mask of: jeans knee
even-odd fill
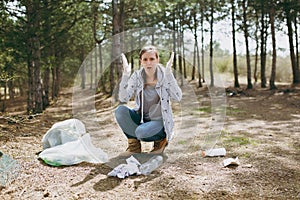
[[[125,106],[121,105],[117,107],[115,111],[115,117],[118,119],[122,118],[122,115],[123,117],[125,113],[128,112],[128,108]]]
[[[140,128],[142,127],[137,127],[135,131],[135,134],[138,139],[141,139],[145,137],[145,133],[144,129]]]

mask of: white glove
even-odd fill
[[[166,73],[172,73],[172,66],[174,58],[174,52],[172,52],[172,53],[169,60],[166,65]]]
[[[128,75],[128,77],[131,73],[131,64],[128,64],[128,62],[126,57],[122,52],[121,56],[122,56],[123,69],[123,73],[124,75]]]

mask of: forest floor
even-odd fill
[[[72,118],[72,89],[64,89],[59,98],[54,102],[40,115],[25,115],[23,111],[27,106],[21,98],[7,103],[8,108],[6,113],[2,113],[0,117],[0,150],[17,160],[21,167],[20,173],[17,179],[5,187],[0,188],[0,199],[31,199],[167,199],[300,199],[300,88],[281,85],[278,90],[274,91],[257,87],[251,90],[229,88],[227,94],[234,92],[234,95],[226,95],[226,114],[222,128],[221,135],[216,142],[216,147],[225,147],[227,153],[225,157],[201,157],[202,136],[206,134],[213,120],[210,114],[211,97],[207,88],[194,89],[199,98],[199,109],[186,111],[186,104],[174,109],[175,123],[178,124],[175,130],[176,134],[164,152],[164,162],[162,166],[154,171],[149,175],[132,176],[122,179],[107,176],[114,166],[125,161],[118,159],[117,155],[126,149],[126,140],[113,118],[113,104],[111,100],[100,96],[96,103],[96,117],[93,128],[88,124],[87,129],[91,134],[93,144],[108,153],[110,159],[109,163],[99,164],[82,163],[73,166],[59,167],[48,166],[38,159],[38,153],[42,151],[42,137],[54,123]],[[240,165],[233,167],[223,167],[222,161],[227,158],[239,157]],[[144,151],[150,150],[151,144],[143,144]]]

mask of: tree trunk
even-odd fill
[[[33,64],[34,68],[35,88],[34,86],[35,98],[35,107],[34,109],[35,113],[41,113],[43,110],[43,105],[42,94],[43,96],[41,80],[40,65],[41,52],[40,51],[40,42],[38,37],[35,37],[33,41],[34,41],[34,45],[35,49],[33,54],[34,54]]]
[[[28,89],[27,106],[27,113],[29,114],[33,112],[34,108],[34,83],[33,79],[34,81],[33,72],[33,66],[31,64],[30,59],[29,57],[28,59],[28,64],[27,62],[28,68]],[[30,55],[28,56],[30,57]]]
[[[14,99],[15,94],[13,80],[8,80],[7,84],[8,88],[9,95],[9,99]]]
[[[289,43],[290,51],[290,56],[292,68],[293,74],[293,84],[299,84],[300,82],[299,72],[299,68],[296,65],[295,55],[294,50],[293,37],[293,33],[291,19],[291,15],[290,10],[286,10],[286,16],[288,32]]]
[[[201,18],[201,23],[200,21],[201,25],[201,53],[202,59],[201,57],[202,65],[202,82],[205,83],[205,80],[204,75],[205,77],[204,70],[204,11],[202,6],[200,6]],[[200,64],[200,61],[199,62]]]
[[[62,62],[61,59],[62,59],[61,56],[61,52],[58,51],[60,50],[56,51],[55,55],[56,59],[54,70],[54,78],[55,76],[54,83],[54,98],[57,98],[59,94],[60,87],[61,81],[61,77],[60,70]]]
[[[176,51],[176,45],[177,47],[176,42],[176,27],[175,16],[176,18],[175,13],[175,11],[173,11],[173,20],[172,18],[173,22],[172,20],[173,26],[173,48],[174,56],[173,67],[175,72],[176,70],[177,61],[176,56],[177,58]],[[174,75],[176,75],[175,73]]]
[[[179,28],[179,35],[178,40],[179,44],[178,46],[179,52],[178,50],[179,54],[179,72],[180,80],[180,84],[183,85],[183,56],[181,55],[185,55],[183,53],[183,39],[184,35],[183,26],[182,20],[184,19],[181,19],[182,15],[180,15]]]
[[[105,78],[103,69],[103,65],[102,46],[101,44],[97,45],[99,46],[99,66],[100,64],[99,68],[101,76],[100,79],[101,88],[105,93],[109,93],[108,92],[105,87],[105,83],[104,78]]]
[[[247,87],[248,89],[252,89],[251,76],[251,68],[250,59],[249,44],[248,40],[249,36],[248,30],[247,17],[247,12],[246,7],[247,9],[246,3],[247,5],[247,0],[243,0],[243,18],[244,34],[246,46],[246,53],[247,69]]]
[[[92,52],[88,58],[90,70],[91,75],[90,73],[90,82],[91,80],[90,85],[90,89],[93,89],[94,84],[94,80],[93,65],[93,54]]]
[[[197,39],[196,46],[196,56],[197,64],[198,78],[198,87],[202,87],[201,77],[201,73],[200,70],[201,72],[200,59],[200,55],[198,43],[198,41]]]
[[[235,0],[231,0],[232,10],[232,33],[233,49],[233,63],[234,79],[234,87],[238,88],[240,87],[238,79],[238,74],[237,61],[236,44],[235,26]]]
[[[185,45],[184,38],[182,35],[182,48],[183,62],[183,73],[185,80],[187,77],[186,65],[185,54],[185,48],[184,43]]]
[[[131,55],[130,53],[131,61],[131,71],[134,71],[134,50],[133,52],[134,46],[134,41],[135,43],[133,35],[131,35],[130,45],[131,49]]]
[[[262,0],[260,1],[261,7],[261,87],[264,88],[266,87],[266,83],[265,68],[266,55],[265,48],[265,18],[264,20],[265,16],[264,3],[266,3]]]
[[[213,17],[214,11],[214,1],[211,0],[211,5],[210,22],[210,63],[209,67],[210,71],[210,75],[211,81],[210,86],[213,87],[214,87],[214,82],[213,65],[213,31],[214,15]]]
[[[114,76],[115,68],[117,73],[118,78],[121,78],[122,74],[122,67],[121,60],[122,59],[118,58],[121,54],[121,41],[120,34],[119,34],[121,30],[120,16],[123,14],[121,12],[119,16],[118,1],[119,0],[114,0],[112,1],[113,5],[112,7],[113,13],[113,41],[112,56],[112,60],[114,60],[110,67],[110,93],[112,96],[115,85],[115,78]]]
[[[7,92],[7,82],[6,80],[4,87],[4,98],[2,102],[2,104],[1,111],[4,112],[5,112],[6,108],[6,104]]]
[[[295,40],[296,54],[296,66],[299,70],[300,65],[299,67],[300,64],[299,61],[300,63],[299,58],[299,38],[298,33],[297,20],[297,16],[299,15],[297,15],[300,11],[297,11],[295,15],[294,22],[295,35],[296,41]]]
[[[94,50],[95,56],[94,55],[95,59],[95,84],[94,86],[96,89],[99,82],[98,77],[99,77],[98,74],[98,45],[96,42],[95,48],[95,52]]]
[[[43,109],[45,109],[48,105],[49,107],[50,102],[49,104],[49,92],[50,76],[50,68],[48,67],[47,66],[43,74],[43,88],[44,92],[43,97]]]
[[[197,38],[196,34],[194,34],[194,38],[195,42],[194,44],[193,59],[193,66],[192,71],[191,80],[194,80],[195,79],[195,75],[196,63],[196,44],[197,46],[196,42],[197,44],[196,40],[197,42],[196,36]]]
[[[258,81],[257,73],[258,65],[258,54],[259,46],[258,37],[256,37],[256,41],[255,56],[254,71],[254,76],[253,74],[254,82],[257,83]]]
[[[81,68],[80,75],[81,73],[81,88],[84,89],[85,89],[86,81],[86,66],[85,62],[81,65],[83,65]]]
[[[275,83],[276,73],[276,45],[275,28],[274,22],[275,20],[275,9],[273,4],[271,3],[272,4],[269,12],[270,16],[271,31],[272,39],[272,52],[273,50],[272,57],[272,67],[270,81],[270,88],[271,90],[276,89]]]
[[[42,92],[41,78],[40,69],[40,62],[41,56],[39,32],[40,26],[40,18],[39,7],[40,9],[39,1],[35,0],[30,2],[27,2],[26,7],[26,12],[28,24],[28,43],[29,47],[28,48],[29,52],[28,57],[28,79],[30,80],[29,85],[29,93],[28,104],[27,108],[28,112],[40,113],[43,111]]]
[[[255,54],[254,73],[253,71],[253,75],[254,81],[256,84],[258,81],[257,73],[258,69],[258,59],[259,55],[258,57],[259,47],[259,40],[258,33],[259,21],[258,10],[256,10],[255,13],[255,18],[256,24],[255,31],[254,35],[256,43]]]

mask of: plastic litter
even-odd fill
[[[77,164],[81,162],[98,163],[103,163],[108,161],[108,157],[106,153],[101,150],[100,148],[96,148],[91,142],[90,136],[87,132],[85,135],[74,141],[64,143],[64,144],[49,148],[46,149],[39,154],[39,158],[40,158],[46,163],[53,166],[70,165],[72,165]]]
[[[132,156],[126,159],[127,164],[121,164],[116,167],[110,172],[109,171],[108,176],[115,176],[122,179],[128,176],[133,175],[140,175],[140,173],[139,166],[141,165],[138,160],[137,160]]]
[[[42,140],[43,149],[45,149],[59,145],[63,144],[67,142],[74,141],[86,133],[85,125],[79,120],[77,119],[69,119],[67,120],[55,123],[46,133],[43,137]]]
[[[127,164],[121,164],[116,167],[110,172],[109,171],[108,176],[115,176],[122,179],[128,176],[135,175],[139,175],[144,174],[142,175],[147,175],[151,174],[151,172],[158,168],[158,167],[162,165],[163,161],[163,157],[159,155],[158,155],[151,157],[149,160],[141,165],[139,161],[137,160],[132,156],[126,159]]]
[[[18,177],[19,173],[21,168],[17,161],[13,159],[9,156],[5,154],[3,154],[0,150],[0,185],[4,187],[8,184],[10,183]]]
[[[149,159],[146,163],[144,163],[140,166],[140,170],[141,174],[145,175],[149,175],[150,173],[156,169],[161,165],[162,165],[163,161],[163,157],[159,155],[155,156],[154,156]]]
[[[238,159],[238,157],[234,158],[229,158],[224,160],[223,162],[223,166],[225,167],[232,166],[236,166],[240,165],[240,163]]]
[[[226,149],[224,148],[217,148],[215,149],[211,149],[203,151],[202,150],[201,156],[204,157],[210,157],[225,156],[226,154]]]

